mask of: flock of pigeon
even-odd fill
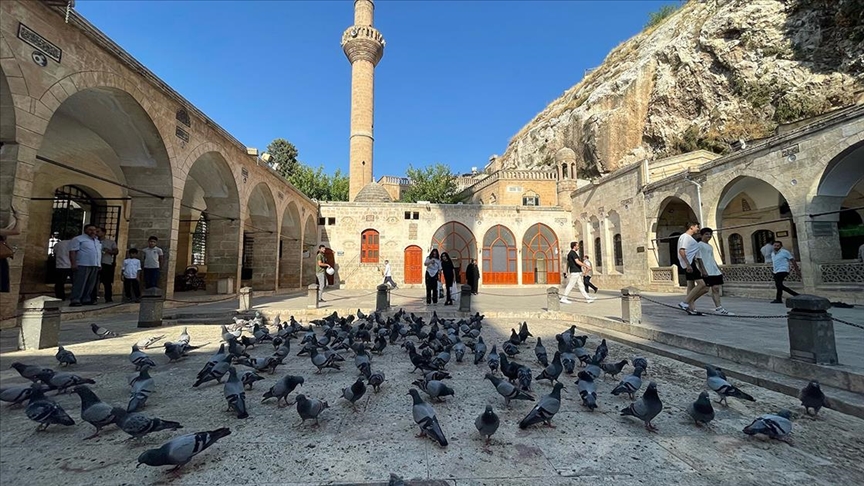
[[[352,353],[358,376],[341,394],[354,408],[370,386],[376,393],[385,383],[385,373],[372,367],[373,355],[382,355],[388,346],[399,345],[413,366],[412,373],[422,372],[408,392],[412,399],[412,414],[422,436],[430,437],[443,447],[449,445],[433,406],[422,398],[420,391],[437,403],[456,392],[449,386],[451,357],[458,363],[489,366],[485,378],[492,384],[508,409],[514,399],[536,403],[517,424],[522,430],[540,423],[553,428],[552,419],[561,407],[562,373],[578,375],[575,384],[583,406],[593,412],[598,406],[597,379],[606,374],[615,378],[630,364],[633,368],[611,391],[612,396],[627,395],[632,402],[621,410],[619,415],[639,418],[650,432],[657,430],[651,422],[663,409],[656,382],[650,382],[639,400],[634,397],[641,390],[648,363],[645,357],[607,361],[609,350],[605,338],[592,354],[585,348],[589,336],[577,335],[575,325],[555,336],[555,349],[551,360],[540,336],[535,339],[534,357],[542,369],[537,373],[526,364],[513,361],[523,350],[531,333],[524,321],[518,332],[513,328],[509,339],[488,349],[483,337],[483,316],[478,313],[468,318],[444,319],[433,312],[429,319],[400,310],[389,317],[377,312],[366,315],[358,309],[357,314],[341,317],[336,313],[304,326],[292,317],[284,323],[277,315],[273,334],[260,314],[249,321],[237,318],[232,326],[222,326],[222,342],[218,351],[207,360],[191,385],[195,388],[212,383],[222,384],[228,410],[241,420],[249,416],[246,392],[267,373],[273,375],[289,356],[292,340],[299,340],[299,356],[307,356],[315,373],[341,369],[346,359],[343,354]],[[90,387],[95,381],[70,373],[17,362],[12,365],[31,385],[0,388],[0,400],[21,406],[26,402],[26,416],[39,424],[37,431],[54,424],[70,426],[76,423],[59,405],[45,394],[50,389],[62,394],[70,390],[81,399],[81,419],[96,428],[89,439],[98,435],[102,428],[114,424],[134,440],[156,431],[183,429],[178,422],[148,416],[140,412],[155,389],[150,371],[158,365],[145,351],[166,336],[152,336],[133,345],[129,358],[137,373],[129,377],[130,397],[126,407],[113,406],[100,400]],[[174,471],[232,431],[223,428],[178,436],[156,449],[147,450],[138,456],[138,465],[162,466],[174,465]],[[298,394],[290,404],[287,397],[305,382],[302,376],[283,375],[263,394],[262,403],[275,397],[278,408],[295,405],[301,424],[312,419],[317,427],[320,414],[330,407],[325,400]],[[763,434],[774,439],[786,440],[793,429],[789,410],[758,417],[742,431],[749,435]],[[706,365],[706,386],[720,397],[719,403],[725,406],[727,398],[755,401],[751,396],[729,382],[722,369]],[[708,425],[714,418],[714,408],[705,390],[685,409],[696,425]],[[189,352],[205,345],[193,346],[186,327],[176,341],[162,343],[169,364],[187,357]],[[475,427],[488,444],[502,422],[490,404],[475,419]],[[801,391],[800,399],[808,414],[830,404],[814,380]],[[78,363],[72,352],[60,347],[55,357],[63,368]],[[552,391],[538,398],[533,392],[532,381],[548,381]],[[100,339],[118,337],[116,333],[92,323],[92,330]],[[274,351],[268,356],[251,357],[247,352],[271,345]],[[250,368],[239,374],[235,364]]]

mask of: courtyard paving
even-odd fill
[[[94,428],[80,421],[80,401],[76,395],[60,395],[57,400],[77,422],[73,427],[54,426],[39,434],[23,410],[0,406],[0,480],[4,484],[260,484],[361,484],[385,482],[392,471],[413,484],[666,484],[787,484],[795,482],[830,485],[863,484],[864,476],[860,450],[864,449],[864,421],[824,409],[816,420],[805,416],[796,399],[751,385],[741,385],[757,402],[731,400],[728,408],[718,407],[713,429],[695,428],[683,410],[704,388],[705,370],[609,341],[609,360],[644,355],[650,361],[648,379],[656,381],[665,410],[654,421],[660,433],[648,433],[639,421],[617,415],[631,401],[608,394],[618,380],[598,379],[599,410],[589,413],[580,404],[573,377],[567,377],[555,428],[535,427],[522,431],[516,425],[531,408],[531,402],[515,402],[509,411],[490,383],[482,378],[487,366],[452,362],[448,365],[456,395],[433,405],[450,444],[446,449],[424,438],[417,438],[407,391],[416,377],[404,349],[389,345],[381,357],[373,357],[373,369],[386,372],[387,380],[378,394],[367,392],[355,413],[339,395],[358,376],[349,352],[343,370],[315,374],[308,357],[298,357],[296,340],[286,364],[246,393],[250,417],[242,421],[226,411],[222,385],[206,384],[193,390],[194,376],[218,347],[221,333],[219,325],[188,325],[193,344],[210,343],[180,363],[170,364],[159,347],[147,351],[159,365],[152,372],[157,389],[144,410],[145,414],[183,423],[184,430],[156,432],[135,443],[112,425],[96,439],[82,441]],[[87,320],[64,322],[60,340],[78,356],[79,364],[69,370],[98,382],[91,387],[107,404],[124,405],[128,400],[127,376],[134,371],[128,360],[130,346],[143,337],[162,333],[175,340],[184,326],[137,330],[133,316],[100,317],[100,324],[120,333],[121,337],[94,342]],[[183,433],[214,429],[229,426],[233,433],[191,461],[178,475],[164,472],[166,468],[136,467],[138,454]],[[295,426],[299,420],[295,407],[278,409],[273,400],[260,404],[260,396],[283,374],[299,374],[307,380],[299,392],[328,401],[331,407],[321,414],[321,427]],[[757,416],[784,408],[793,410],[793,444],[749,438],[740,431]],[[4,386],[26,383],[9,366],[14,360],[59,369],[53,356],[56,350],[10,351],[12,332],[3,332],[0,345],[0,383]],[[494,406],[503,423],[487,447],[472,425],[487,403]],[[517,323],[516,319],[486,318],[483,334],[488,345],[502,342]],[[534,334],[543,338],[551,354],[554,334],[570,326],[567,322],[527,320]],[[533,351],[536,338],[529,338],[517,360],[539,374]],[[273,347],[266,345],[249,351],[253,357],[269,356]],[[552,389],[547,383],[534,383],[535,395],[542,396]],[[593,350],[600,341],[592,336],[587,347]],[[596,310],[618,302],[592,304]],[[493,308],[491,299],[482,308]]]

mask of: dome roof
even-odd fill
[[[554,157],[557,162],[574,161],[576,158],[576,153],[571,149],[567,147],[563,147],[556,152]]]
[[[384,187],[373,181],[362,188],[356,195],[353,202],[387,202],[385,203],[393,202],[392,198]]]

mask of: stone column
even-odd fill
[[[239,293],[239,311],[248,311],[252,309],[252,296],[253,288],[248,286],[240,288]]]
[[[317,309],[319,307],[318,294],[318,283],[308,285],[307,290],[308,288],[307,301],[308,301],[307,308],[313,308]]]
[[[459,311],[466,312],[471,312],[471,298],[472,300],[471,286],[463,284],[461,287],[461,293],[459,303]]]
[[[138,328],[145,328],[158,327],[162,326],[163,308],[164,301],[161,289],[157,288],[150,288],[143,291],[139,308]]]
[[[793,297],[787,298],[785,307],[793,309],[787,315],[791,359],[817,364],[834,365],[839,364],[837,355],[832,316],[827,311],[831,306],[830,300],[814,295],[801,294]]]
[[[634,325],[641,324],[642,311],[641,302],[641,298],[639,289],[634,287],[622,288],[621,293],[622,321],[629,324]]]
[[[130,206],[130,219],[128,225],[127,246],[142,249],[147,247],[148,238],[155,235],[158,239],[157,246],[163,250],[163,264],[160,270],[159,288],[163,290],[164,295],[173,296],[174,271],[177,257],[174,253],[177,243],[179,212],[179,202],[175,212],[174,199],[170,197],[163,199],[137,193],[133,191],[129,193],[132,200],[128,202]],[[153,190],[154,193],[165,193],[170,195],[170,190],[165,188]]]
[[[389,285],[385,284],[377,285],[376,304],[376,311],[382,311],[388,309],[390,306],[390,289]]]
[[[547,287],[547,311],[560,311],[560,303],[559,288],[556,286],[552,287]]]
[[[240,265],[240,218],[232,220],[212,216],[208,223],[207,249],[206,260],[207,266],[206,281],[208,290],[215,289],[221,279],[233,278],[235,282],[239,281],[238,272]]]
[[[61,317],[60,307],[63,301],[51,297],[41,296],[27,300],[23,304],[23,313],[19,335],[18,350],[33,350],[57,347],[59,343],[59,334]]]

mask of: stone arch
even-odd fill
[[[250,191],[246,206],[246,214],[243,224],[243,238],[241,280],[244,284],[260,290],[275,290],[278,264],[278,218],[276,202],[268,185],[264,182],[260,182]]]
[[[279,288],[301,288],[301,272],[303,247],[302,240],[302,229],[300,215],[297,204],[291,200],[285,208],[283,214],[280,235],[280,269]]]
[[[560,244],[556,233],[547,225],[540,223],[535,223],[524,233],[522,240],[522,284],[558,284],[561,280],[561,272],[560,268],[561,257],[559,248]]]
[[[316,265],[315,256],[317,252],[318,240],[318,230],[315,219],[317,215],[311,214],[306,218],[303,229],[303,253],[304,257],[303,270],[303,281],[302,285],[305,286],[316,282]]]
[[[812,218],[812,225],[819,227],[821,231],[813,231],[814,237],[819,243],[812,241],[810,245],[812,253],[811,258],[815,261],[832,261],[857,258],[857,250],[864,242],[864,233],[859,222],[864,212],[854,209],[861,206],[864,192],[864,139],[849,146],[830,160],[819,179],[815,195],[808,206],[808,214],[819,214]],[[827,231],[832,233],[829,237]]]
[[[465,281],[462,277],[470,259],[477,259],[477,245],[476,240],[472,232],[468,227],[461,223],[456,221],[449,221],[438,228],[432,238],[430,249],[438,249],[439,253],[447,251],[453,263],[460,275],[460,281]]]
[[[606,254],[605,258],[608,264],[608,268],[614,269],[616,272],[623,273],[624,258],[623,255],[623,243],[621,238],[622,228],[620,214],[614,210],[609,210],[606,216],[604,238]]]
[[[496,284],[513,285],[518,284],[517,258],[518,248],[514,234],[508,227],[498,224],[488,229],[483,239],[481,270],[486,284]]]
[[[12,205],[12,195],[14,191],[14,183],[17,166],[17,143],[16,109],[9,84],[4,71],[0,66],[0,144],[9,146],[0,150],[0,212],[0,225],[5,226],[9,221],[11,212],[7,211]]]
[[[691,206],[677,196],[669,196],[661,202],[651,234],[655,241],[656,257],[660,266],[675,265],[681,267],[678,261],[676,248],[678,237],[686,230],[685,226],[689,222],[699,220]]]

